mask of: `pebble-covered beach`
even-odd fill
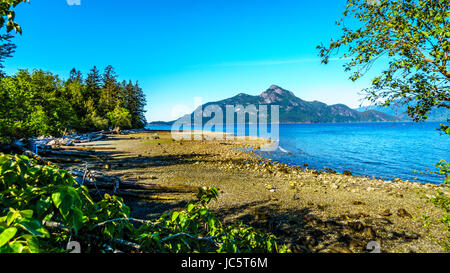
[[[268,140],[256,138],[211,139],[222,136],[217,133],[208,133],[197,140],[175,140],[170,132],[154,131],[150,132],[111,136],[104,140],[93,142],[87,145],[115,148],[109,152],[103,151],[101,157],[87,160],[89,169],[100,171],[109,175],[118,176],[123,180],[138,183],[143,182],[165,185],[214,186],[219,189],[219,198],[209,206],[226,222],[243,222],[276,235],[281,243],[287,244],[292,252],[369,252],[373,249],[383,252],[444,252],[443,243],[449,240],[449,229],[440,222],[445,212],[429,200],[441,192],[449,197],[449,187],[430,184],[423,184],[399,180],[385,181],[330,172],[319,172],[303,166],[292,166],[264,159],[252,152],[246,152],[241,149],[250,148],[257,149],[270,144]],[[150,200],[125,197],[127,205],[131,207],[133,217],[152,218],[166,211],[183,207],[193,194],[161,193],[161,200]],[[86,166],[82,163],[60,164],[65,168],[80,168]]]

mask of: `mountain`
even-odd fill
[[[225,122],[225,105],[232,105],[234,106],[241,105],[245,107],[252,104],[258,107],[261,105],[268,105],[270,119],[270,105],[279,105],[279,123],[323,123],[346,122],[371,122],[398,121],[398,118],[392,116],[375,110],[359,111],[354,110],[343,104],[328,105],[318,101],[307,102],[297,97],[291,92],[273,84],[259,96],[254,96],[242,93],[230,98],[215,102],[207,103],[201,106],[204,111],[209,108],[220,107],[223,112],[223,122]],[[182,118],[191,118],[192,124],[194,121],[194,115],[199,114],[198,109],[191,114]],[[205,117],[205,113],[203,113],[203,124],[210,120],[211,116]],[[244,110],[242,109],[236,109],[237,112]],[[235,120],[237,120],[237,116],[235,113]],[[248,116],[245,121],[248,122]],[[269,118],[268,122],[271,122]]]
[[[399,103],[393,102],[390,107],[378,106],[369,106],[357,108],[355,110],[362,112],[370,110],[375,110],[389,115],[394,116],[403,121],[409,121],[413,120],[407,115],[407,106]],[[428,116],[428,119],[425,121],[434,122],[445,122],[450,119],[450,109],[444,108],[434,108]]]

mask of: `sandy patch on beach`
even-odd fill
[[[227,223],[241,221],[277,235],[281,243],[288,243],[293,252],[368,252],[367,246],[370,241],[379,243],[381,252],[443,252],[440,242],[450,234],[440,220],[444,214],[442,210],[434,206],[428,199],[436,194],[438,190],[448,194],[448,187],[399,181],[385,181],[339,174],[324,173],[263,159],[250,152],[243,152],[240,148],[252,148],[257,149],[270,145],[269,141],[259,138],[246,138],[225,139],[217,133],[211,133],[193,140],[178,140],[168,132],[152,132],[110,136],[107,140],[94,142],[88,145],[116,148],[110,151],[101,151],[100,159],[87,159],[88,168],[119,177],[123,180],[136,182],[148,182],[165,185],[216,186],[220,193],[218,201],[213,201],[210,206]],[[133,217],[152,218],[166,211],[183,207],[193,194],[176,194],[173,200],[145,200],[126,197],[126,202],[132,209]],[[83,168],[83,164],[64,165],[65,168]],[[166,197],[171,193],[160,193]]]

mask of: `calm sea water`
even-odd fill
[[[308,164],[310,168],[319,170],[329,168],[339,172],[346,170],[351,171],[353,175],[362,175],[387,179],[398,178],[421,182],[442,183],[443,177],[414,173],[416,171],[434,170],[435,164],[442,159],[450,161],[450,136],[442,135],[436,130],[440,123],[426,123],[398,122],[396,123],[341,123],[307,124],[279,124],[280,142],[280,150],[273,152],[262,152],[262,156],[272,158],[287,163],[298,165]],[[170,130],[170,126],[149,126],[149,129],[161,129]],[[215,131],[222,131],[224,128],[216,128]]]

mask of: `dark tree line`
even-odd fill
[[[84,132],[107,129],[119,128],[124,129],[144,127],[146,123],[144,107],[146,103],[145,95],[137,82],[127,81],[119,81],[117,76],[112,66],[107,66],[102,74],[94,65],[85,78],[80,71],[73,68],[67,80],[63,80],[57,75],[39,70],[20,70],[16,75],[4,77],[0,79],[0,141],[4,142],[24,137],[48,135],[56,136],[71,132]]]

